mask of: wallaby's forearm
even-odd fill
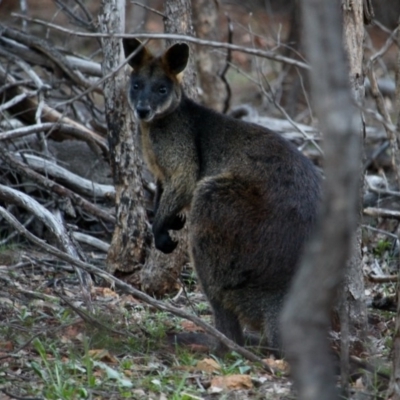
[[[170,253],[175,249],[177,242],[173,241],[169,235],[168,230],[178,230],[183,228],[185,221],[184,210],[190,207],[196,182],[196,177],[192,174],[186,174],[190,176],[183,176],[179,174],[172,180],[159,187],[161,191],[161,195],[158,202],[158,206],[155,210],[155,217],[153,223],[153,231],[156,247],[166,253]]]

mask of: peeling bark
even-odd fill
[[[141,176],[141,165],[134,142],[135,126],[126,95],[127,75],[122,68],[111,78],[105,81],[103,86],[110,153],[111,165],[116,192],[116,224],[107,258],[107,268],[109,272],[121,271],[130,272],[145,262],[147,249],[150,238],[146,222],[147,218],[144,206],[144,200]],[[100,32],[105,33],[123,33],[125,22],[125,0],[102,0],[102,12],[99,18],[100,24]],[[123,60],[122,43],[120,39],[110,37],[102,39],[103,55],[102,70],[104,75],[116,70],[118,66]]]
[[[202,90],[200,98],[203,104],[218,111],[223,111],[225,99],[227,95],[225,85],[219,76],[224,66],[224,57],[217,50],[202,46],[196,46],[196,50],[195,57],[198,70],[198,76],[199,84]],[[218,3],[213,0],[192,0],[194,26],[198,37],[202,39],[217,41],[221,38],[219,37],[218,10]]]

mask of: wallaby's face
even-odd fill
[[[176,44],[167,49],[161,56],[156,57],[151,53],[136,39],[124,39],[123,43],[126,58],[135,52],[135,55],[130,59],[129,64],[133,69],[131,77],[128,95],[130,104],[137,119],[144,122],[150,122],[155,119],[162,117],[173,111],[179,103],[181,98],[182,90],[180,86],[180,75],[187,65],[189,54],[189,47],[185,44]]]

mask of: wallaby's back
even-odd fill
[[[130,63],[133,68],[130,97],[131,104],[140,122],[142,148],[149,167],[158,180],[160,190],[157,198],[155,219],[153,225],[156,247],[168,253],[176,246],[167,233],[171,229],[180,229],[184,222],[178,215],[188,208],[190,247],[193,261],[202,286],[213,309],[216,327],[239,344],[243,344],[243,323],[264,331],[272,347],[279,348],[278,316],[305,242],[314,224],[320,195],[319,177],[312,163],[292,145],[277,134],[262,127],[237,120],[208,109],[186,98],[179,84],[179,75],[187,64],[188,50],[182,44],[171,47],[158,59],[146,50]],[[138,43],[125,43],[126,55],[138,49]]]

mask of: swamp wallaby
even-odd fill
[[[182,229],[187,215],[189,226],[190,253],[203,289],[213,309],[216,328],[240,345],[244,342],[242,326],[247,325],[264,333],[271,347],[280,349],[280,342],[278,317],[305,241],[315,221],[320,195],[319,175],[311,162],[291,144],[277,134],[263,127],[241,121],[213,111],[187,98],[180,84],[181,76],[188,62],[189,50],[187,44],[174,44],[160,56],[155,56],[136,39],[124,39],[125,57],[135,52],[129,63],[132,68],[129,90],[129,101],[140,126],[140,144],[145,161],[157,180],[158,193],[156,199],[153,229],[156,248],[168,254],[177,246],[167,231]]]

